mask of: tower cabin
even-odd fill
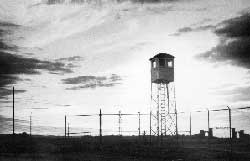
[[[151,63],[151,82],[153,83],[160,84],[162,83],[167,84],[174,81],[174,56],[171,55],[166,53],[160,53],[154,56],[154,57],[149,59]]]

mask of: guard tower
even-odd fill
[[[158,141],[161,141],[159,136],[174,135],[178,136],[177,123],[177,114],[175,98],[174,77],[174,56],[166,53],[160,53],[151,58],[150,57],[151,67],[151,96],[150,119],[150,135],[158,136]]]

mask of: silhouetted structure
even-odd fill
[[[158,141],[160,141],[159,136],[168,135],[174,135],[178,136],[177,123],[177,116],[175,100],[175,90],[173,82],[174,82],[174,56],[166,53],[160,53],[151,58],[150,57],[151,67],[151,104],[150,115],[150,134],[158,136]]]
[[[15,91],[13,86],[13,101],[12,99],[13,103],[13,112],[12,110],[13,114],[13,119],[12,117],[13,121],[12,119],[13,123],[13,136],[15,133],[15,108],[14,103],[15,105],[14,100],[14,93]]]
[[[200,135],[199,133],[200,137],[205,137],[205,131],[204,130],[200,130]]]
[[[212,138],[213,136],[213,128],[209,128],[208,135],[209,138]]]
[[[235,128],[232,128],[232,138],[235,139],[237,138],[237,133]]]
[[[245,140],[243,141],[247,140],[248,143],[250,139],[250,135],[249,134],[245,134],[244,130],[240,130],[239,133],[239,139],[241,140]]]

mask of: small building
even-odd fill
[[[205,131],[204,130],[200,130],[200,132],[199,136],[201,137],[205,137]]]
[[[244,130],[240,130],[239,133],[239,139],[244,140],[249,140],[250,139],[250,135],[245,133]]]
[[[209,128],[208,135],[209,138],[212,138],[213,136],[213,128]]]

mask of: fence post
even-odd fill
[[[13,136],[15,133],[15,112],[14,109],[15,111],[14,104],[14,94],[15,90],[14,89],[14,85],[13,88]]]
[[[191,137],[192,133],[192,124],[191,115],[191,111],[190,113],[190,119],[189,117],[190,124],[190,128],[189,126],[190,130],[189,131]]]
[[[232,140],[232,132],[231,119],[231,109],[228,105],[227,107],[229,112],[229,123],[230,137],[230,160],[232,160],[233,147],[232,143],[233,145]]]
[[[65,114],[64,119],[64,137],[66,140],[67,130],[67,118]]]
[[[152,121],[151,123],[152,119],[151,121],[152,117],[151,119],[152,115],[152,111],[150,111],[150,132],[149,130],[150,134],[149,132],[150,137],[149,135],[150,139],[149,137],[150,141],[150,145],[152,142]]]
[[[208,113],[208,117],[207,115],[208,121],[208,130],[209,132],[210,124],[210,113],[209,109],[207,109]]]
[[[208,108],[207,109],[208,113],[207,114],[207,119],[208,123],[207,121],[208,125],[207,123],[208,128],[207,132],[208,136],[207,138],[208,150],[210,150],[210,138],[209,134],[210,124],[210,112]]]
[[[176,128],[175,126],[176,130],[176,135],[177,145],[178,143],[178,122],[177,109],[175,107],[176,120]]]
[[[99,119],[99,133],[100,141],[99,139],[101,145],[102,143],[102,113],[100,108]]]
[[[138,134],[140,140],[141,131],[141,127],[140,123],[141,125],[140,120],[140,112],[138,112],[138,122],[139,120],[138,124],[139,122],[138,129]]]
[[[30,136],[32,136],[32,113],[30,116]]]

